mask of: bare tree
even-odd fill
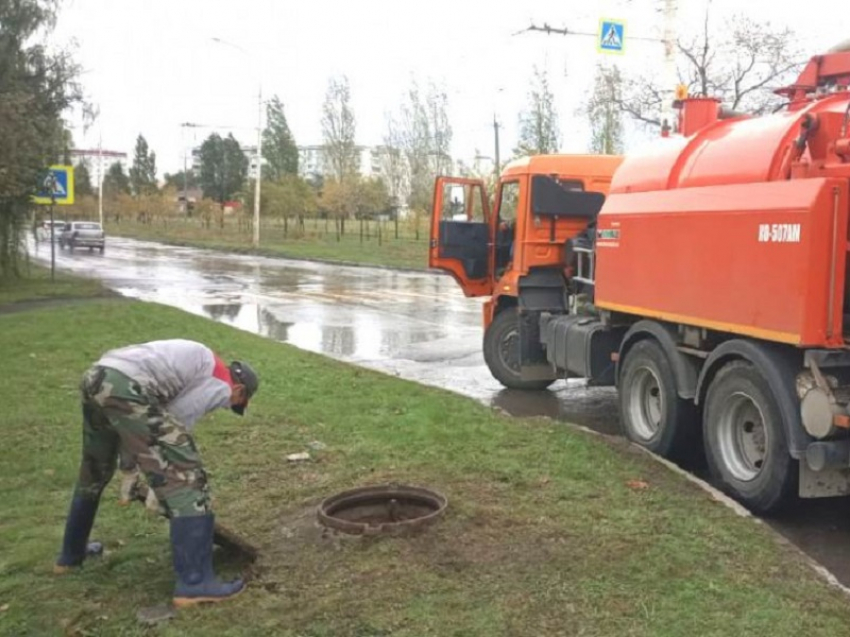
[[[698,35],[678,40],[677,48],[682,61],[678,69],[679,81],[688,87],[689,95],[717,97],[729,108],[761,115],[780,102],[773,90],[787,83],[802,66],[803,60],[792,30],[786,27],[775,28],[762,19],[757,21],[741,14],[732,15],[717,28],[712,27],[710,11],[707,7],[701,31]],[[616,101],[619,109],[638,121],[651,126],[660,126],[664,92],[653,76],[625,79],[622,94]]]
[[[585,111],[591,130],[590,152],[601,154],[617,154],[623,152],[623,129],[622,112],[617,106],[618,102],[622,100],[623,79],[617,66],[607,67],[600,64],[597,68],[594,86],[594,92],[586,104]]]
[[[355,143],[355,119],[353,111],[350,105],[350,90],[348,80],[346,76],[330,79],[323,107],[323,115],[321,120],[324,142],[324,159],[327,171],[338,181],[343,181],[359,172],[359,153]]]
[[[414,79],[397,117],[388,116],[388,128],[384,143],[389,147],[402,150],[403,158],[397,157],[399,169],[407,174],[400,181],[409,185],[409,204],[411,208],[422,211],[430,209],[434,178],[440,174],[452,174],[451,148],[452,130],[448,116],[448,101],[446,93],[430,81],[424,97],[420,91],[418,82]]]
[[[531,155],[552,153],[557,152],[560,145],[560,135],[557,121],[558,117],[554,102],[554,97],[550,89],[546,72],[535,66],[533,83],[528,95],[529,104],[527,110],[521,113],[519,118],[520,128],[518,144],[514,151],[514,155]]]
[[[399,206],[408,199],[410,192],[410,182],[409,167],[406,159],[402,137],[396,122],[391,115],[387,113],[386,118],[387,129],[384,138],[384,145],[379,151],[380,169],[388,191],[390,198],[395,206]]]

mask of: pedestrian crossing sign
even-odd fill
[[[53,165],[39,175],[37,194],[32,199],[33,203],[44,205],[74,205],[74,181],[73,166],[61,165]]]
[[[598,48],[600,52],[622,54],[624,50],[624,38],[625,22],[609,19],[601,19],[598,35]]]

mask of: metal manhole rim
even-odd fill
[[[324,499],[317,508],[317,519],[323,526],[354,535],[390,535],[395,532],[410,531],[427,526],[443,515],[448,505],[448,498],[443,494],[432,489],[420,486],[392,483],[359,487],[334,494]],[[377,496],[389,498],[395,496],[421,502],[433,510],[425,515],[411,519],[377,524],[349,521],[334,516],[334,512],[340,510],[344,504],[352,505],[373,499]]]

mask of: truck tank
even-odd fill
[[[850,54],[845,45],[811,60],[794,84],[776,92],[789,100],[781,110],[761,117],[729,112],[713,97],[686,98],[677,103],[679,135],[663,139],[644,151],[628,155],[614,176],[610,193],[599,215],[596,242],[596,305],[601,309],[806,347],[844,347],[844,316],[849,313],[850,290],[845,289],[848,246],[848,183],[850,179]]]

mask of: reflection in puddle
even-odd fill
[[[322,320],[306,320],[286,321],[279,318],[281,311],[253,303],[219,303],[198,305],[187,302],[176,303],[182,309],[229,325],[304,349],[348,360],[364,360],[374,361],[391,357],[408,346],[432,341],[440,337],[440,333],[432,330],[421,331],[405,329],[409,326],[396,325],[391,328],[379,321],[364,319],[354,316],[349,324],[336,324]],[[316,311],[313,318],[318,319],[322,312]]]
[[[492,404],[499,407],[511,415],[520,417],[533,416],[544,416],[559,420],[576,423],[604,434],[615,435],[621,434],[619,419],[617,395],[613,388],[589,388],[581,381],[570,380],[564,385],[552,386],[557,389],[538,391],[525,391],[505,389],[498,392],[492,397]]]
[[[243,305],[239,304],[210,304],[202,306],[202,310],[211,318],[215,320],[220,320],[224,319],[224,322],[228,322],[232,323],[239,314]]]

